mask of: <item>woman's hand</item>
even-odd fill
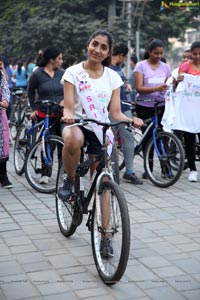
[[[155,87],[155,91],[163,92],[167,91],[169,87],[168,86],[167,84],[163,84],[161,85],[156,88]]]
[[[0,107],[5,108],[5,109],[8,108],[9,104],[6,100],[2,100],[0,103]]]
[[[36,110],[32,112],[30,116],[31,121],[32,120],[36,120],[38,113],[38,111]]]
[[[182,74],[178,74],[177,80],[177,84],[178,83],[184,80],[184,75]]]
[[[133,117],[133,121],[132,122],[134,127],[137,128],[141,128],[143,125],[144,124],[142,119],[135,117]]]
[[[61,118],[63,122],[64,122],[68,125],[74,124],[74,116],[70,110],[64,108],[63,113],[63,117]]]

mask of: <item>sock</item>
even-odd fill
[[[126,170],[126,172],[124,172],[128,175],[134,174],[135,173],[131,170]]]

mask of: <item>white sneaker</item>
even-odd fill
[[[189,174],[188,179],[190,182],[197,182],[197,171],[191,171]]]
[[[47,176],[42,176],[39,181],[40,184],[48,184],[49,182],[49,177]]]

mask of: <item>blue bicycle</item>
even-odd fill
[[[38,122],[32,121],[30,125],[27,127],[23,125],[19,128],[14,147],[14,164],[15,170],[18,175],[22,175],[25,171],[25,175],[28,182],[34,189],[40,192],[47,193],[51,193],[55,191],[56,183],[56,177],[59,166],[61,159],[62,153],[63,141],[61,137],[56,135],[53,135],[50,130],[53,125],[50,126],[49,123],[50,118],[49,109],[54,106],[60,109],[63,109],[60,105],[52,101],[48,100],[44,100],[35,102],[38,103],[47,109],[46,117],[42,121]],[[59,122],[59,118],[55,122]]]
[[[139,131],[132,128],[135,144],[135,155],[138,155],[144,159],[144,168],[148,178],[153,184],[159,187],[165,188],[175,184],[180,177],[184,168],[184,163],[185,159],[184,150],[180,140],[175,134],[168,132],[163,131],[158,119],[159,113],[159,103],[154,102],[154,116],[144,121],[146,128],[143,134]],[[118,155],[119,159],[119,169],[121,170],[124,166],[124,160],[120,159],[123,155],[122,151],[119,151],[120,155]],[[117,138],[118,148],[124,145],[120,145]]]

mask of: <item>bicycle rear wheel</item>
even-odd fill
[[[18,113],[18,107],[14,107],[14,109],[13,107],[14,111],[11,111],[11,115],[9,125],[11,138],[14,140],[16,139],[17,133],[17,129]]]
[[[166,132],[160,131],[162,132],[157,132],[154,146],[153,140],[150,140],[146,147],[144,155],[144,164],[145,170],[149,177],[149,178],[156,186],[164,188],[168,187],[172,185],[177,182],[181,175],[184,167],[184,158],[185,160],[184,151],[182,145],[179,139],[172,133]],[[156,145],[161,156],[159,158],[155,149],[155,145]]]
[[[14,149],[14,166],[15,170],[18,175],[22,175],[24,172],[25,159],[29,148],[29,144],[27,135],[26,134],[26,127],[24,126],[20,126],[20,129],[19,127],[18,132],[15,140]]]
[[[58,193],[59,188],[63,185],[63,181],[66,175],[65,176],[64,166],[62,163],[61,165],[58,172],[56,184],[56,193],[55,197],[56,205],[56,211],[58,224],[61,232],[65,237],[68,237],[72,235],[76,230],[77,226],[73,224],[74,207],[74,203],[73,202],[69,203],[68,202],[64,202],[59,198]]]
[[[38,140],[30,149],[26,157],[25,164],[25,175],[28,182],[34,189],[40,192],[45,193],[51,193],[55,192],[56,188],[56,181],[57,175],[62,158],[62,153],[63,141],[61,137],[51,135],[45,138],[45,145],[44,145],[46,153],[47,153],[48,161],[47,163],[44,163],[43,147],[42,143],[42,139]]]
[[[94,201],[93,210],[91,232],[92,250],[96,267],[100,277],[107,285],[115,284],[120,280],[124,273],[127,265],[130,247],[130,225],[128,209],[126,200],[118,185],[112,181],[107,181],[101,183],[98,193],[99,199]],[[102,237],[107,237],[111,241],[113,252],[113,257],[106,257],[102,252]]]

